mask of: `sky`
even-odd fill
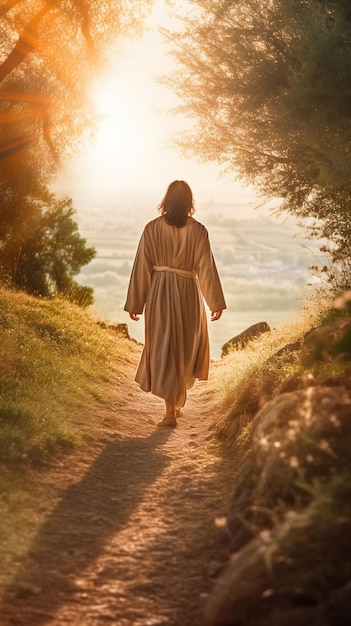
[[[194,159],[186,159],[175,150],[171,139],[192,123],[183,116],[175,116],[169,111],[180,103],[174,93],[167,87],[156,82],[159,77],[171,71],[175,66],[158,31],[158,27],[174,25],[164,0],[157,0],[146,24],[144,36],[139,39],[119,39],[112,51],[109,67],[95,81],[91,91],[92,108],[96,110],[100,119],[96,140],[78,157],[66,164],[63,174],[66,187],[96,198],[97,203],[116,196],[129,195],[132,190],[142,190],[149,195],[156,193],[158,203],[169,183],[176,178],[187,180],[199,201],[211,191],[215,193],[242,197],[245,208],[248,212],[258,201],[253,192],[231,178],[222,176],[220,167],[215,164],[204,164]],[[177,2],[177,9],[188,4]]]
[[[307,244],[297,236],[298,228],[293,219],[282,221],[271,217],[268,205],[257,207],[262,204],[252,189],[245,187],[232,176],[224,176],[218,165],[201,163],[195,159],[185,159],[172,145],[172,136],[190,125],[188,120],[169,112],[179,102],[171,91],[157,82],[157,78],[175,67],[167,54],[157,27],[172,24],[163,0],[157,0],[143,38],[118,40],[111,54],[111,62],[102,75],[97,78],[91,91],[91,105],[100,116],[95,140],[63,168],[58,183],[58,190],[73,197],[80,232],[97,251],[96,259],[82,270],[78,281],[94,287],[95,299],[94,312],[106,321],[128,324],[130,335],[143,342],[143,321],[134,324],[123,309],[133,259],[142,230],[147,221],[157,217],[157,208],[170,182],[175,179],[185,179],[190,185],[194,194],[196,210],[195,217],[207,226],[229,308],[219,321],[209,325],[213,358],[218,358],[223,343],[256,322],[265,321],[273,328],[293,319],[301,305],[301,296],[310,277],[307,266],[315,263],[316,245]],[[274,199],[270,206],[279,204]]]

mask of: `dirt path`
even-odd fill
[[[215,420],[207,403],[205,383],[199,383],[189,395],[188,403],[176,429],[162,429],[154,427],[162,414],[162,402],[148,394],[143,394],[133,382],[127,383],[123,399],[116,397],[115,380],[107,389],[106,402],[88,431],[89,444],[53,469],[42,484],[50,505],[45,522],[34,539],[30,557],[15,575],[1,611],[1,626],[20,624],[28,626],[101,626],[106,623],[121,626],[198,626],[202,624],[203,606],[216,574],[227,558],[225,545],[214,522],[225,511],[228,492],[226,488],[227,472],[216,453],[211,428]],[[136,363],[131,363],[125,379],[131,381]]]

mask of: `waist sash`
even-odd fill
[[[166,266],[153,266],[153,270],[159,272],[165,272],[163,271],[174,273],[181,276],[189,278],[196,278],[197,276],[197,272],[193,270],[188,270],[177,268]]]

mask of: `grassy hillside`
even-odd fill
[[[23,294],[0,290],[0,341],[1,349],[0,370],[0,454],[1,462],[12,468],[25,465],[42,464],[54,454],[78,444],[84,431],[84,426],[95,403],[101,396],[101,383],[113,374],[117,364],[127,359],[133,344],[122,336],[117,337],[116,333],[103,328],[85,312],[63,300],[39,300]]]
[[[123,385],[127,378],[131,380],[139,350],[138,346],[113,327],[104,327],[84,311],[64,300],[39,300],[25,294],[1,289],[0,294],[0,343],[1,347],[0,370],[0,558],[1,564],[0,589],[8,583],[19,563],[24,562],[39,530],[60,494],[60,468],[72,467],[72,479],[75,471],[71,451],[83,454],[102,436],[101,411],[123,397]]]
[[[341,625],[351,620],[349,581],[351,576],[351,317],[346,302],[343,311],[332,310],[307,318],[281,330],[268,333],[241,350],[232,352],[214,367],[204,401],[216,404],[222,418],[216,426],[223,453],[235,459],[231,485],[232,501],[223,530],[232,557],[228,576],[220,577],[209,602],[208,625],[245,624],[245,626],[299,624]],[[32,538],[45,517],[45,480],[36,486],[35,477],[51,466],[51,459],[66,461],[73,447],[88,445],[98,405],[108,400],[104,396],[109,381],[123,391],[123,383],[135,365],[139,347],[115,329],[103,327],[87,313],[62,300],[41,301],[23,294],[1,290],[0,295],[0,337],[2,350],[0,362],[0,540],[4,577],[25,557]],[[33,502],[42,504],[42,512]]]

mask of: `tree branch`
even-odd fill
[[[4,3],[3,7],[0,8],[0,17],[1,17],[7,13],[18,4],[19,4],[24,0],[8,0],[8,1]]]
[[[29,22],[20,36],[14,48],[5,60],[0,66],[0,83],[16,68],[22,63],[26,56],[37,48],[38,44],[37,26],[43,18],[49,11],[53,10],[54,6],[47,3]]]

